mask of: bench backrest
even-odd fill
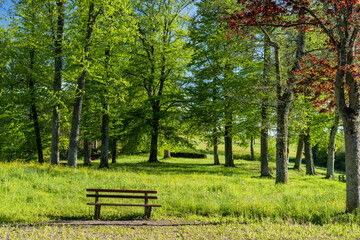
[[[105,189],[86,189],[87,192],[96,192],[92,194],[87,194],[86,197],[95,197],[95,202],[97,202],[99,198],[122,198],[141,199],[145,199],[146,204],[148,199],[157,199],[157,196],[151,195],[153,196],[149,196],[149,194],[157,194],[157,191],[143,190],[125,190]],[[108,194],[103,194],[105,193],[110,193]],[[129,195],[129,194],[133,194],[134,195]]]

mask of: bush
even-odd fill
[[[171,157],[180,158],[195,158],[206,159],[207,157],[207,155],[203,153],[184,152],[171,152]]]

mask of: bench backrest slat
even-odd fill
[[[106,192],[123,193],[142,193],[157,194],[157,191],[140,190],[123,190],[107,189],[86,189],[86,191],[101,192]]]
[[[86,197],[90,197],[107,198],[123,198],[140,199],[157,199],[157,196],[143,196],[135,195],[137,196],[133,195],[113,195],[97,194],[99,195],[95,194],[87,194]]]

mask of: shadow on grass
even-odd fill
[[[215,165],[208,163],[188,163],[190,162],[182,163],[177,162],[181,159],[177,159],[176,162],[173,162],[166,160],[161,161],[157,163],[150,163],[142,161],[143,162],[139,161],[132,163],[127,162],[125,163],[118,162],[114,164],[109,164],[109,169],[99,169],[99,162],[93,162],[91,168],[96,169],[100,171],[116,171],[123,170],[133,172],[143,172],[151,174],[161,175],[166,174],[176,174],[180,175],[185,174],[205,174],[227,176],[239,175],[246,174],[260,174],[260,168],[254,168],[253,163],[235,162],[236,167],[225,167],[222,165]],[[83,166],[82,164],[78,164],[80,168],[85,168],[88,166]],[[187,162],[192,160],[186,159]]]

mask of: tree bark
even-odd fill
[[[269,168],[268,161],[268,143],[269,121],[269,113],[268,108],[269,100],[268,96],[269,92],[268,92],[267,88],[270,83],[270,65],[271,59],[270,52],[270,48],[269,44],[267,40],[265,40],[264,45],[264,70],[263,83],[262,85],[264,93],[264,97],[262,98],[261,111],[261,118],[262,116],[261,125],[261,137],[260,142],[261,146],[261,176],[266,177],[271,175]]]
[[[337,111],[335,111],[335,116],[333,125],[330,132],[328,149],[327,166],[327,173],[326,177],[327,179],[331,179],[334,178],[334,174],[335,154],[335,150],[336,136],[338,128],[339,122],[339,115]]]
[[[288,169],[287,156],[287,152],[288,122],[288,117],[290,110],[290,106],[293,98],[293,94],[290,89],[286,91],[278,100],[277,113],[277,126],[276,149],[276,183],[289,183]]]
[[[151,134],[151,139],[150,154],[148,162],[151,163],[155,163],[159,162],[158,159],[158,146],[159,126],[159,116],[160,108],[155,102],[155,105],[153,105],[153,116],[151,125],[152,129]]]
[[[301,63],[305,55],[305,40],[306,42],[304,27],[301,25],[298,31],[298,35],[296,53],[293,65],[291,69],[288,74],[289,76],[286,85],[283,90],[281,75],[280,66],[279,44],[271,41],[270,37],[267,35],[271,45],[274,47],[275,59],[275,65],[277,84],[277,97],[278,101],[277,106],[277,123],[276,154],[276,183],[289,183],[288,172],[287,152],[288,134],[288,116],[290,111],[291,103],[293,99],[293,94],[292,90],[295,79],[295,71],[301,69]],[[300,10],[300,16],[302,13],[303,9]]]
[[[233,125],[232,118],[232,113],[227,109],[228,107],[227,105],[226,110],[226,114],[227,116],[225,120],[226,121],[225,126],[225,167],[235,167],[233,156],[232,141],[232,129]]]
[[[91,166],[92,164],[91,160],[92,146],[91,140],[87,139],[85,139],[84,142],[84,166]]]
[[[42,147],[40,130],[40,126],[38,118],[38,114],[36,105],[36,101],[35,92],[36,92],[33,74],[35,61],[35,51],[34,49],[30,49],[30,60],[29,67],[28,80],[28,84],[30,96],[30,117],[33,123],[34,130],[35,134],[37,153],[38,157],[38,161],[39,163],[43,163],[44,162],[43,155],[43,151]]]
[[[252,136],[251,137],[250,144],[250,148],[251,160],[254,160],[255,159],[254,152],[254,140]]]
[[[305,158],[306,164],[306,174],[309,175],[314,175],[316,174],[314,164],[312,151],[311,140],[311,136],[310,127],[308,127],[305,132],[304,137]]]
[[[171,154],[169,150],[164,150],[164,159],[168,159],[171,158]]]
[[[57,9],[58,15],[56,33],[54,44],[55,49],[54,54],[55,52],[54,65],[54,86],[53,84],[55,100],[56,102],[53,108],[52,127],[51,153],[51,165],[59,165],[60,155],[59,151],[60,149],[60,118],[61,120],[60,111],[60,103],[59,105],[62,82],[63,56],[63,49],[64,27],[64,4],[63,0],[57,0],[56,5],[57,3]]]
[[[215,134],[213,137],[213,142],[214,158],[214,165],[218,165],[220,164],[218,150],[218,138]],[[214,131],[216,134],[215,130],[216,132],[216,128],[214,128]]]
[[[108,97],[108,91],[106,88],[107,86],[105,85],[104,95],[103,100],[103,108],[102,123],[102,127],[101,131],[102,137],[101,156],[99,168],[107,168],[109,167],[108,163],[109,145],[109,123],[110,125],[109,116],[109,111],[110,109]],[[108,80],[110,77],[109,69],[110,53],[111,53],[110,46],[108,46],[105,51],[105,59],[106,57],[105,67],[107,78]]]
[[[304,134],[302,131],[299,135],[299,139],[297,147],[296,159],[295,162],[294,169],[297,169],[298,171],[302,171],[301,167],[303,151],[304,147]]]
[[[102,135],[101,156],[99,168],[107,168],[109,167],[108,163],[109,143],[109,113],[108,115],[109,108],[109,104],[106,102],[103,107],[104,111],[102,118],[102,126],[101,133]]]
[[[78,142],[79,138],[80,126],[81,115],[83,100],[83,96],[85,88],[85,82],[87,74],[87,69],[82,65],[83,69],[77,81],[76,94],[73,113],[72,120],[71,131],[69,143],[68,158],[68,165],[72,167],[77,167]],[[90,1],[89,9],[86,34],[85,38],[84,55],[82,63],[89,60],[89,54],[91,38],[94,28],[94,26],[97,15],[94,14],[94,3]]]
[[[112,141],[111,148],[112,160],[112,164],[115,164],[116,163],[117,153],[117,141],[115,137],[114,136],[112,140],[111,143]]]

